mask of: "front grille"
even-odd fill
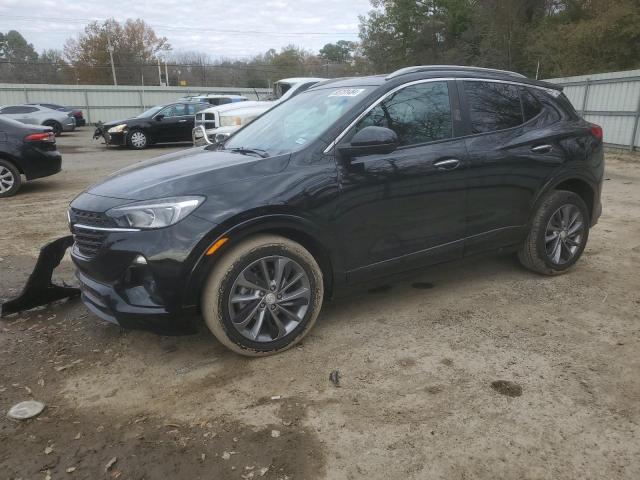
[[[112,219],[101,213],[80,210],[73,208],[71,209],[72,217],[72,231],[75,243],[74,247],[77,252],[84,257],[91,258],[95,256],[102,246],[107,236],[107,232],[91,228],[92,227],[105,228],[114,227],[115,225]]]
[[[216,128],[215,117],[215,113],[201,113],[196,116],[196,126],[204,125],[205,129],[207,130]]]
[[[106,232],[74,227],[72,228],[75,244],[75,248],[83,257],[91,258],[95,256],[102,246],[107,236]]]
[[[114,221],[103,213],[80,210],[72,207],[71,211],[73,218],[73,223],[78,224],[95,227],[108,228],[117,226]]]

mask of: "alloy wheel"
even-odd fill
[[[147,141],[147,139],[143,132],[135,132],[131,134],[131,143],[134,147],[138,148],[142,148],[146,145]]]
[[[572,204],[567,204],[559,208],[550,218],[545,233],[545,248],[547,256],[551,262],[557,265],[562,265],[568,263],[573,259],[580,249],[584,240],[585,224],[583,214],[577,206]]]
[[[10,170],[3,166],[0,166],[0,193],[4,193],[9,191],[14,185],[15,181],[14,175]]]
[[[241,335],[255,342],[270,342],[281,339],[293,331],[303,320],[311,303],[311,291],[309,278],[305,270],[293,259],[283,256],[269,256],[258,259],[242,270],[232,285],[228,302],[228,309],[232,324]]]

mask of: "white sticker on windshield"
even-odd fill
[[[346,88],[344,89],[340,89],[335,91],[328,96],[330,97],[353,97],[357,96],[362,93],[365,89]]]

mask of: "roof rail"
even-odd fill
[[[425,65],[421,66],[416,66],[406,67],[393,72],[386,77],[386,81],[399,76],[414,73],[430,71],[454,70],[463,71],[467,71],[471,72],[476,71],[492,73],[498,73],[521,78],[525,78],[527,77],[516,72],[496,69],[477,67],[446,65]]]

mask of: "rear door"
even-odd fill
[[[564,162],[566,157],[558,137],[557,125],[561,117],[551,102],[544,103],[544,95],[539,94],[536,88],[505,82],[485,80],[458,80],[458,86],[464,106],[465,120],[468,136],[465,140],[469,156],[467,223],[467,239],[465,243],[465,255],[516,244],[523,240],[536,193],[541,189],[545,182]]]

